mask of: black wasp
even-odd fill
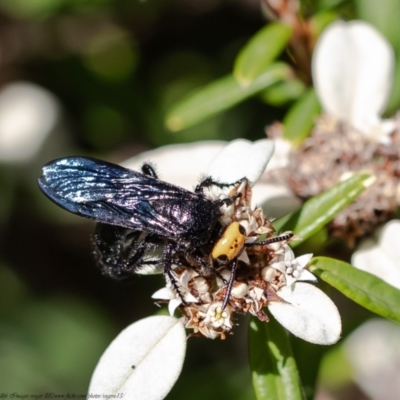
[[[179,295],[179,288],[171,271],[174,264],[195,267],[201,266],[213,271],[213,258],[224,264],[231,264],[232,273],[227,286],[223,309],[228,302],[238,263],[237,259],[246,245],[244,228],[236,221],[223,228],[218,220],[222,217],[221,206],[232,204],[239,195],[217,200],[209,200],[204,193],[204,188],[214,185],[222,187],[233,185],[217,183],[210,178],[204,179],[196,188],[194,193],[158,179],[157,175],[150,164],[144,164],[141,173],[110,163],[92,158],[80,157],[69,157],[53,161],[43,166],[43,173],[39,180],[39,185],[44,194],[61,207],[75,214],[98,221],[94,237],[94,246],[97,263],[104,274],[117,279],[127,279],[134,273],[146,273],[160,271],[167,275]],[[249,245],[260,245],[288,239],[293,235],[287,234]]]

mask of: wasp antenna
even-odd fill
[[[236,274],[236,270],[238,265],[238,261],[239,260],[235,259],[232,266],[231,273],[227,286],[226,292],[222,306],[222,310],[224,310],[226,307],[229,300],[232,289]]]
[[[293,232],[288,232],[275,237],[269,238],[265,240],[260,242],[246,243],[246,247],[258,246],[271,244],[279,242],[288,240],[294,236]]]

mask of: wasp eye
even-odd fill
[[[223,255],[219,255],[217,258],[219,261],[223,263],[228,261],[229,259],[227,255],[225,254]]]
[[[245,235],[246,235],[246,231],[244,227],[243,226],[239,224],[238,231],[239,229],[240,234]]]

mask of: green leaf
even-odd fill
[[[166,117],[166,125],[169,130],[174,131],[179,131],[200,122],[229,108],[263,90],[273,84],[288,77],[291,73],[290,67],[283,63],[276,63],[271,65],[256,79],[247,87],[241,87],[232,75],[226,76],[196,91],[189,94],[171,107]]]
[[[299,99],[290,109],[283,120],[284,130],[284,138],[296,145],[301,143],[309,134],[315,122],[316,117],[320,114],[321,108],[314,90],[311,88],[302,95]]]
[[[295,101],[305,92],[306,88],[305,84],[298,79],[294,78],[284,81],[280,81],[268,88],[260,94],[261,98],[267,103],[276,106],[280,106],[284,105],[289,102]]]
[[[296,235],[300,237],[300,240],[291,243],[292,246],[296,246],[314,234],[334,218],[336,214],[357,198],[373,181],[371,173],[361,172],[353,175],[351,177],[320,194],[306,201],[301,209],[290,216],[285,218],[282,222],[278,221],[274,224],[275,229],[281,231],[292,230]]]
[[[315,274],[355,302],[367,309],[381,316],[400,322],[400,291],[372,274],[362,271],[344,262],[325,257],[317,257],[312,259],[311,263],[309,267],[310,271]]]
[[[292,34],[293,29],[290,26],[276,22],[268,25],[256,33],[244,47],[240,52],[235,61],[233,74],[237,81],[243,86],[247,86],[255,79],[262,74],[265,70],[282,51],[286,46]]]
[[[295,360],[292,354],[290,343],[287,333],[283,327],[272,318],[268,323],[262,322],[257,319],[253,318],[250,323],[249,340],[250,362],[252,373],[253,386],[258,400],[299,400],[304,398],[302,391],[301,384]]]
[[[391,115],[397,112],[400,106],[400,56],[398,55],[397,55],[395,64],[392,89],[391,94],[386,110],[385,114],[387,115]]]
[[[307,399],[312,400],[315,398],[315,393],[317,390],[317,383],[319,376],[321,361],[326,353],[331,347],[324,346],[311,343],[290,334],[290,338],[293,354],[296,360],[297,366],[302,384],[303,390]]]
[[[338,19],[338,15],[336,12],[323,10],[325,11],[321,11],[314,15],[312,17],[309,21],[309,25],[314,37],[317,38],[326,27],[331,23],[337,20]]]
[[[355,5],[356,3],[357,14],[358,18],[369,22],[377,28],[392,44],[396,49],[400,49],[400,38],[398,32],[400,16],[400,4],[398,0],[381,0],[378,2],[375,0],[356,0]]]
[[[347,0],[317,0],[316,3],[317,10],[318,9],[322,9],[320,10],[327,9],[331,9],[339,7],[342,3],[346,3],[349,1]],[[302,2],[302,4],[303,6],[304,2]]]

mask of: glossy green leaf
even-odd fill
[[[321,108],[314,90],[310,89],[304,93],[294,105],[290,109],[283,120],[284,130],[284,138],[296,145],[301,143],[309,134],[315,122],[316,117],[321,113]]]
[[[255,79],[262,74],[265,70],[285,48],[292,34],[292,29],[290,26],[277,22],[268,25],[257,32],[244,47],[240,52],[235,61],[233,74],[239,83],[243,86],[247,86]]]
[[[273,85],[269,88],[262,92],[260,96],[266,103],[277,106],[281,106],[285,104],[296,100],[305,92],[306,88],[304,83],[298,79],[293,78],[288,80],[279,82]]]
[[[336,214],[357,198],[373,181],[371,174],[364,172],[355,174],[346,180],[339,183],[333,187],[318,195],[306,201],[301,209],[285,219],[283,223],[278,222],[274,223],[275,228],[281,231],[292,230],[301,239],[291,243],[294,247],[314,234],[334,218]]]
[[[285,63],[276,63],[271,65],[256,79],[251,84],[246,87],[241,87],[231,74],[211,83],[205,87],[189,94],[171,107],[167,114],[165,122],[168,129],[172,131],[178,131],[184,129],[232,107],[242,101],[250,97],[277,82],[288,77],[291,73],[291,69]]]
[[[381,316],[400,322],[400,291],[372,274],[362,271],[344,262],[325,257],[317,257],[312,259],[309,267],[310,271],[334,287],[356,303]]]
[[[254,389],[258,400],[299,400],[304,398],[302,391],[301,384],[295,360],[292,353],[288,335],[284,328],[272,318],[268,323],[262,322],[254,318],[250,322],[249,342],[250,362]]]

